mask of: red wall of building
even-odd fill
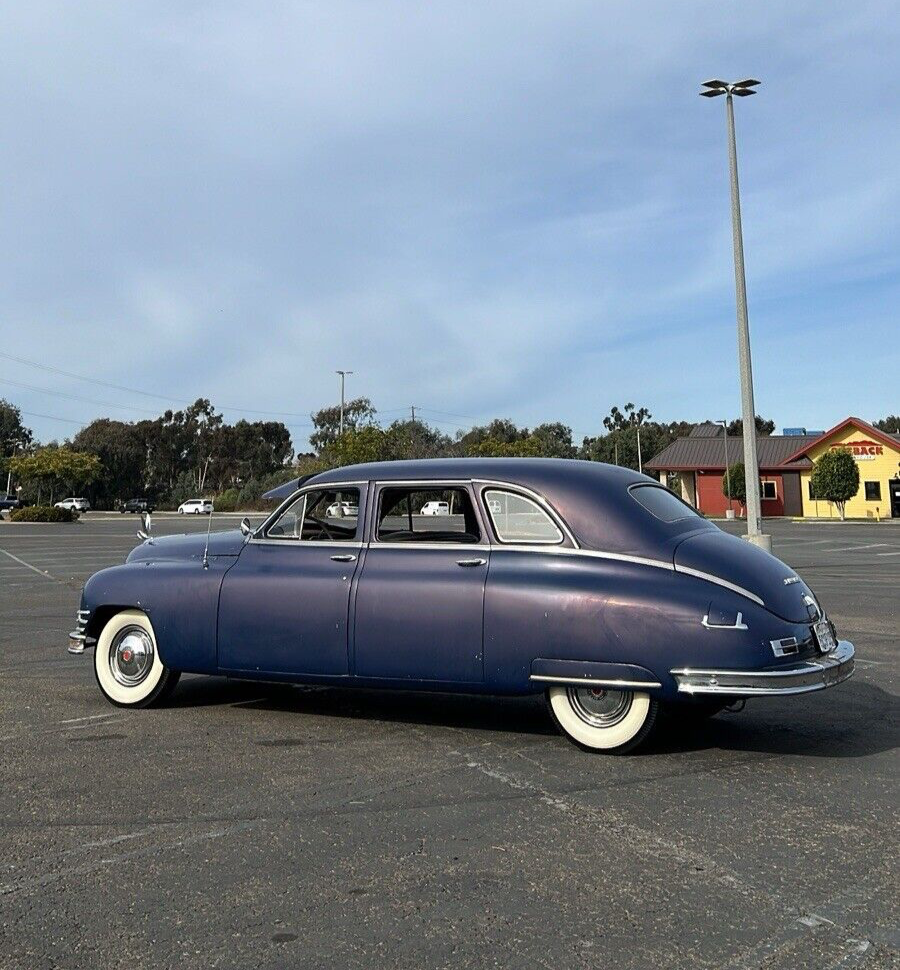
[[[728,505],[728,501],[722,490],[723,474],[719,472],[708,472],[698,471],[696,475],[698,509],[708,516],[724,517]],[[763,474],[761,479],[775,481],[777,498],[773,500],[761,500],[762,516],[784,516],[783,486],[781,475]],[[731,506],[737,516],[741,515],[743,511],[739,503],[733,500]]]

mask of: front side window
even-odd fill
[[[359,507],[359,490],[355,488],[325,489],[307,492],[301,495],[285,509],[265,532],[266,538],[302,541],[351,541],[356,539],[358,531]]]
[[[563,535],[548,513],[531,499],[517,493],[499,489],[486,489],[483,494],[485,504],[498,540],[505,543],[528,543],[557,544],[563,541]]]
[[[482,537],[469,492],[463,487],[437,488],[432,489],[401,487],[386,487],[381,490],[377,523],[376,537],[379,542],[392,543],[440,542],[453,543],[478,543]]]
[[[696,511],[690,506],[665,487],[650,485],[640,485],[630,489],[631,496],[653,515],[664,522],[670,523],[697,516]]]
[[[865,497],[867,501],[874,501],[881,500],[881,485],[880,481],[867,481],[864,483],[865,487]]]
[[[761,497],[765,500],[772,500],[777,499],[777,488],[775,480],[761,480]]]

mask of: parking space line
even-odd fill
[[[888,543],[873,543],[859,546],[851,546],[829,550],[829,552],[836,553],[841,552],[862,550],[883,547],[889,547],[892,545]]]
[[[882,556],[895,556],[900,555],[900,551],[896,551],[892,552],[882,553],[878,553],[875,555]]]
[[[54,577],[47,572],[36,567],[26,562],[4,549],[0,548],[0,552],[21,565],[39,575],[52,581],[56,581]]]

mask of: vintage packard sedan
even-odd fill
[[[282,504],[254,531],[245,519],[240,530],[144,539],[123,564],[97,573],[86,583],[69,650],[78,653],[93,645],[96,677],[103,694],[115,705],[141,707],[159,702],[171,691],[181,672],[332,685],[519,695],[546,692],[553,717],[566,736],[585,749],[617,753],[632,749],[649,735],[662,704],[687,716],[706,716],[748,697],[788,696],[830,687],[852,675],[854,646],[839,639],[812,590],[785,564],[757,547],[723,532],[658,482],[626,469],[590,462],[543,459],[443,459],[349,466],[293,482],[269,494]],[[446,503],[445,515],[422,515],[428,503]]]

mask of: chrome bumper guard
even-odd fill
[[[72,654],[82,654],[87,646],[92,646],[95,642],[94,638],[88,638],[85,633],[90,616],[90,610],[79,610],[77,614],[76,627],[69,635],[69,639],[68,652]]]
[[[676,681],[679,692],[694,695],[723,695],[744,697],[759,696],[780,696],[806,693],[831,687],[847,679],[853,674],[855,649],[851,642],[841,640],[833,651],[818,658],[775,669],[754,671],[681,668],[669,671]]]

